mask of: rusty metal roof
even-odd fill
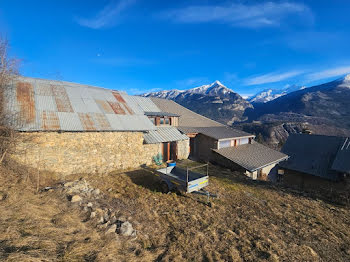
[[[68,82],[38,79],[23,77],[18,77],[7,87],[4,93],[5,97],[5,110],[8,124],[20,131],[148,131],[156,129],[150,120],[144,114],[143,110],[132,97],[123,92]]]

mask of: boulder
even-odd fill
[[[96,189],[92,191],[92,194],[97,195],[101,194],[100,193],[100,190],[98,189]]]
[[[122,224],[119,230],[119,233],[124,236],[132,236],[134,233],[135,232],[133,228],[131,223],[127,221],[123,223]]]
[[[96,216],[96,212],[91,212],[90,214],[90,218],[95,218]]]
[[[105,234],[115,233],[117,228],[116,224],[112,224],[114,225],[109,226],[106,231],[105,233],[107,233]]]
[[[68,182],[64,183],[64,187],[72,187],[74,183],[74,181],[70,181],[72,182]]]
[[[73,197],[72,195],[71,202],[74,202],[72,203],[77,202],[83,201],[82,200],[82,198],[78,195],[74,195]]]

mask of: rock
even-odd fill
[[[110,226],[109,226],[106,232],[106,234],[115,233],[117,228],[118,227],[114,224]]]
[[[306,247],[310,252],[313,257],[318,257],[318,254],[313,250],[315,249],[310,248],[312,247],[307,246]]]
[[[100,194],[100,190],[98,189],[96,189],[91,192],[95,195],[99,195]]]
[[[90,214],[90,218],[95,218],[96,216],[96,212],[91,212]]]
[[[114,189],[110,188],[106,191],[111,192],[112,192],[112,190]]]
[[[87,205],[88,208],[89,206],[91,209],[93,205],[90,201]]]
[[[119,230],[119,233],[124,236],[132,236],[134,234],[134,230],[131,223],[127,221],[123,223],[122,224]]]
[[[73,186],[74,182],[75,181],[70,181],[72,182],[68,182],[64,183],[64,187],[69,187]]]
[[[98,221],[98,223],[103,224],[105,221],[103,216],[101,216]]]
[[[74,202],[72,203],[77,202],[83,201],[82,200],[82,198],[78,195],[74,195],[73,197],[72,195],[71,202]]]
[[[113,224],[114,224],[118,221],[117,220],[116,216],[112,216],[110,219],[110,223]]]
[[[110,217],[109,217],[108,213],[105,213],[103,216],[105,222],[109,221]]]
[[[0,191],[0,201],[5,200],[7,197],[7,193]]]

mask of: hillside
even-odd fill
[[[350,75],[346,76],[346,77],[327,83],[293,92],[266,103],[255,106],[254,110],[247,110],[246,113],[250,120],[259,120],[265,122],[285,121],[294,122],[306,122],[317,125],[327,125],[341,128],[350,129],[350,109],[349,105],[350,93]]]
[[[0,234],[0,260],[7,261],[196,261],[350,261],[350,212],[349,207],[334,204],[326,199],[340,200],[340,195],[331,195],[323,200],[313,195],[249,180],[237,173],[211,165],[209,170],[210,178],[209,191],[218,195],[211,209],[203,203],[203,196],[191,195],[164,194],[160,193],[160,184],[155,176],[144,170],[136,170],[123,173],[114,173],[101,175],[85,174],[83,180],[77,180],[80,176],[68,176],[64,181],[57,179],[51,174],[41,174],[38,180],[38,174],[18,173],[1,168]],[[136,236],[125,236],[108,233],[107,223],[101,223],[99,217],[89,218],[93,212],[99,213],[97,206],[117,214],[117,220],[130,221],[136,230]],[[91,208],[86,208],[87,203],[78,204],[69,201],[62,190],[73,183],[68,181],[82,181],[82,193],[86,184],[102,192],[91,201]],[[35,191],[39,180],[40,188],[51,185],[47,190]],[[180,165],[198,165],[190,161],[183,161]]]
[[[174,100],[174,101],[191,110],[222,123],[229,125],[236,122],[240,122],[246,120],[246,118],[242,118],[243,114],[247,108],[252,108],[252,105],[238,94],[220,83],[219,81],[216,81],[209,85],[205,85],[191,89],[182,91],[178,90],[163,91],[143,94],[143,96],[150,97],[155,97]]]

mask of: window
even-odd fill
[[[240,140],[240,145],[247,144],[249,143],[249,139],[247,138],[243,138],[241,139]]]
[[[220,141],[219,144],[219,148],[224,148],[232,146],[231,145],[231,140],[227,140],[223,141]]]
[[[156,118],[153,117],[149,118],[154,125],[155,125],[155,119]]]
[[[165,124],[168,125],[170,124],[169,118],[165,118]]]
[[[164,125],[164,118],[160,118],[160,125]]]

